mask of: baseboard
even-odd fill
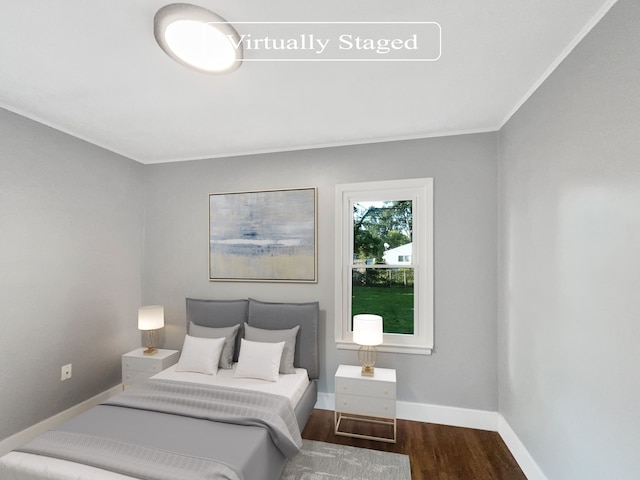
[[[396,405],[397,409],[397,418],[402,419],[453,426],[493,431],[498,431],[498,412],[435,405],[410,402],[398,401]],[[334,410],[335,400],[334,394],[319,392],[316,408],[328,410]]]
[[[497,412],[464,408],[443,406],[437,405],[397,401],[397,418],[453,426],[493,431],[497,431]]]
[[[522,470],[528,480],[547,480],[546,476],[537,464],[524,445],[503,416],[498,413],[498,432]]]
[[[38,435],[59,425],[111,397],[122,390],[121,384],[114,387],[91,398],[62,412],[40,422],[7,438],[0,441],[0,456],[1,456],[29,441]]]

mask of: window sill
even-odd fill
[[[414,345],[402,345],[384,344],[376,346],[376,351],[384,353],[396,353],[418,355],[431,355],[433,352],[433,348]],[[336,341],[336,348],[343,350],[358,350],[360,346],[351,342]]]

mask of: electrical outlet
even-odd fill
[[[72,364],[68,364],[61,367],[61,381],[69,380],[72,376]]]

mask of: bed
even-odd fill
[[[228,300],[188,299],[186,303],[187,334],[178,364],[123,392],[0,458],[0,479],[5,480],[128,480],[139,478],[158,480],[190,479],[271,480],[279,478],[288,460],[296,455],[301,443],[300,433],[307,421],[316,402],[319,371],[318,350],[318,302],[300,303],[275,303],[250,299]],[[218,355],[216,365],[210,365],[210,356]]]

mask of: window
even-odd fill
[[[377,347],[379,351],[430,354],[433,347],[433,178],[415,179],[336,185],[336,309],[336,322],[335,331],[338,348],[355,349],[352,338],[352,317],[363,312],[383,316],[384,344]]]

